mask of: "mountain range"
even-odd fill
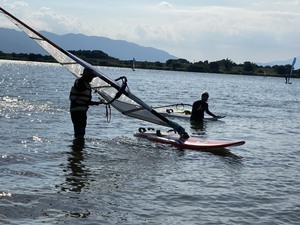
[[[293,60],[293,58],[286,60],[280,60],[271,62],[263,63],[256,63],[257,65],[264,66],[268,66],[283,65],[291,65]],[[294,69],[298,70],[300,67],[300,56],[294,56],[298,59],[297,60],[294,66]]]
[[[160,62],[165,62],[170,59],[179,59],[177,57],[168,53],[168,52],[151,47],[146,47],[130,42],[123,40],[115,40],[103,37],[95,36],[88,36],[81,34],[75,34],[71,33],[63,35],[59,35],[44,31],[39,32],[61,47],[67,50],[100,50],[112,57],[122,60],[132,60],[134,57],[137,61]],[[46,55],[48,54],[41,47],[31,40],[21,31],[17,31],[13,29],[0,28],[0,35],[1,39],[0,44],[0,51],[7,53],[30,53]],[[293,58],[289,59],[264,63],[256,62],[257,65],[265,66],[284,65],[291,64]],[[300,56],[296,56],[298,60],[295,65],[295,69],[300,69]]]
[[[170,59],[177,59],[177,57],[170,54],[168,52],[151,47],[146,47],[133,43],[122,40],[115,40],[103,37],[95,36],[88,36],[81,34],[75,34],[71,33],[63,35],[59,35],[52,33],[44,31],[40,31],[40,33],[64,49],[69,50],[100,50],[112,57],[117,58],[121,60],[132,60],[134,57],[137,61],[160,62],[165,62]],[[0,51],[7,53],[32,53],[36,54],[49,55],[41,47],[31,40],[21,31],[17,31],[13,29],[0,28],[0,35],[1,39],[0,44]]]

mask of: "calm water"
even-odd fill
[[[199,97],[204,90],[210,93],[210,111],[227,117],[219,121],[212,121],[205,124],[202,137],[206,139],[245,140],[245,145],[231,148],[217,154],[212,153],[177,149],[171,146],[163,145],[136,139],[132,135],[140,126],[148,126],[162,129],[166,128],[126,117],[112,109],[111,123],[107,123],[104,106],[90,107],[88,120],[87,137],[83,147],[72,144],[73,133],[68,111],[69,105],[68,94],[74,79],[62,66],[52,64],[6,61],[0,61],[0,115],[1,131],[0,174],[1,178],[0,191],[0,222],[6,224],[173,224],[300,224],[300,152],[299,148],[300,126],[300,80],[294,79],[290,85],[285,84],[284,78],[260,77],[139,70],[113,68],[102,68],[103,72],[114,79],[124,75],[128,78],[131,91],[152,106],[180,103],[191,103]],[[196,132],[190,126],[188,121],[177,119],[179,123],[187,129],[189,133]]]

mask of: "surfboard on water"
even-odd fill
[[[190,119],[191,111],[189,110],[181,110],[170,108],[162,108],[160,109],[156,109],[157,112],[166,117],[171,117],[183,119]],[[216,117],[206,117],[205,116],[204,121],[216,121],[220,119],[227,117],[225,116],[220,116]]]
[[[181,139],[179,135],[177,133],[173,132],[161,132],[160,130],[156,130],[151,128],[146,129],[144,128],[139,128],[138,132],[136,132],[133,134],[135,137],[142,138],[152,141],[165,144],[169,144],[183,149],[202,150],[213,150],[225,148],[229,147],[238,146],[245,144],[245,141],[233,141],[213,140],[209,140],[203,139],[196,137],[190,137],[186,139]]]

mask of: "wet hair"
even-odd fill
[[[201,96],[202,99],[204,96],[210,97],[209,96],[208,92],[203,92]]]
[[[85,75],[90,74],[94,76],[96,75],[93,74],[93,70],[89,68],[84,68],[82,75]]]

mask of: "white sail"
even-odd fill
[[[155,111],[154,109],[149,106],[140,99],[131,93],[126,85],[126,78],[119,79],[124,82],[120,84],[120,83],[105,76],[99,69],[95,67],[58,46],[54,43],[17,18],[12,15],[4,9],[0,7],[0,12],[6,16],[10,20],[32,39],[36,42],[57,60],[62,65],[72,73],[76,78],[80,77],[85,67],[93,70],[97,77],[93,79],[92,86],[99,95],[107,102],[123,114],[132,117],[143,120],[160,125],[171,127],[180,134],[186,134],[185,129],[176,123],[169,120]]]
[[[296,58],[295,56],[292,62],[290,71],[289,76],[287,82],[290,83],[290,81],[294,68],[294,66],[296,62]]]

